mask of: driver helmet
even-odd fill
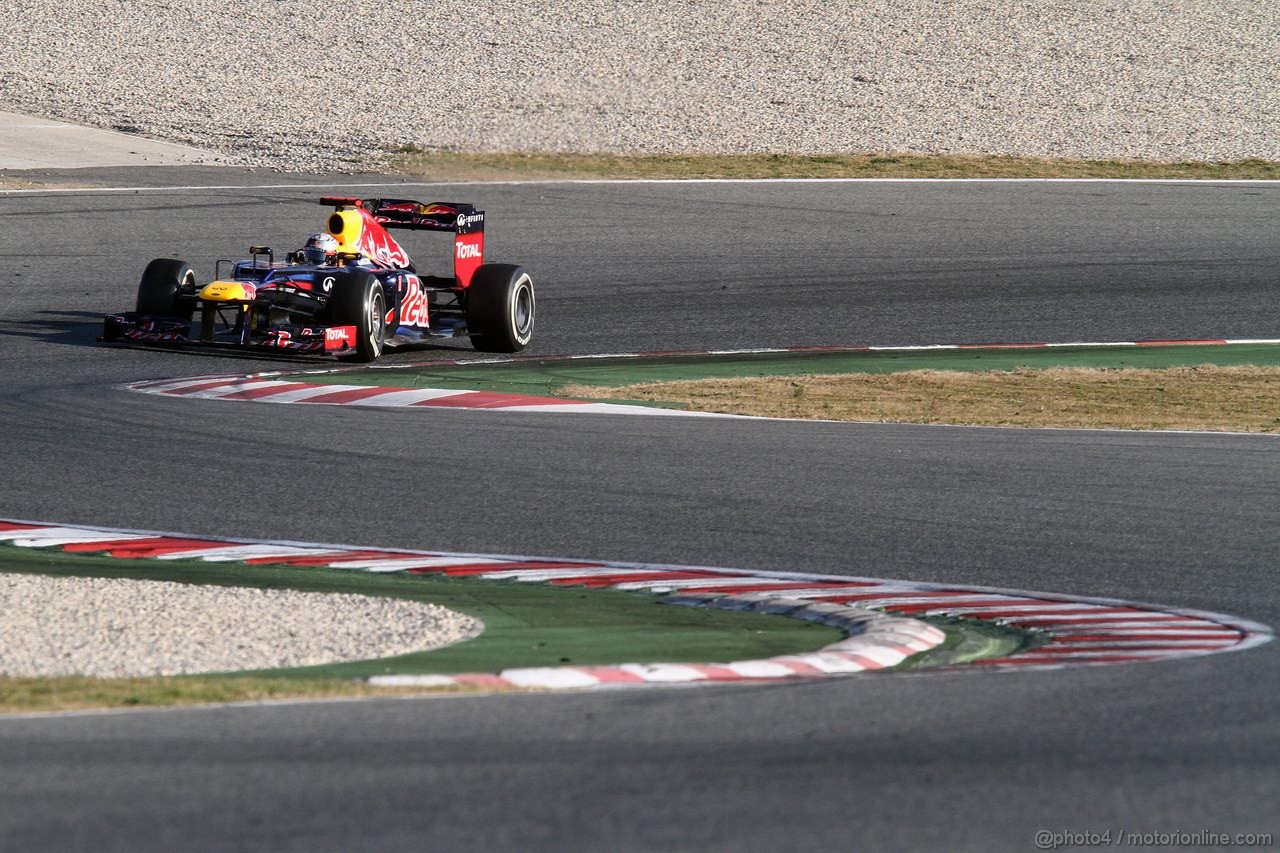
[[[303,259],[307,262],[313,264],[331,264],[335,262],[338,248],[338,241],[328,233],[318,233],[310,236],[307,240],[302,252]]]

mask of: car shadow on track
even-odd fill
[[[17,320],[8,319],[0,320],[0,336],[29,338],[73,346],[96,346],[103,327],[103,314],[98,312],[76,311],[38,311],[35,319]]]
[[[79,347],[97,347],[166,353],[180,351],[187,355],[275,362],[304,363],[316,363],[316,357],[282,351],[277,353],[249,352],[225,348],[203,347],[196,345],[171,346],[152,344],[142,344],[118,341],[107,344],[101,341],[104,314],[97,312],[73,311],[40,311],[35,319],[0,321],[0,337],[7,336],[42,340],[50,343]]]

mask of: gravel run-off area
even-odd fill
[[[801,2],[726,0],[720,3],[557,0],[531,4],[512,0],[355,0],[337,5],[281,0],[9,0],[0,61],[0,109],[125,131],[217,151],[221,162],[302,171],[371,167],[400,146],[468,151],[753,152],[899,152],[1039,155],[1092,159],[1217,160],[1280,159],[1280,4],[1274,0],[928,0]]]
[[[0,574],[0,676],[83,675],[101,677],[153,676],[314,665],[385,657],[437,648],[475,636],[482,627],[477,619],[429,604],[384,597],[190,585],[165,582]]]

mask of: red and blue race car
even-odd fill
[[[308,241],[308,247],[277,262],[270,247],[252,246],[249,260],[217,260],[215,280],[201,285],[186,262],[162,257],[148,264],[139,286],[135,311],[105,315],[103,342],[174,344],[192,343],[330,354],[345,360],[369,362],[381,355],[385,347],[424,342],[430,339],[468,335],[477,351],[514,353],[528,346],[534,330],[535,294],[531,276],[519,265],[484,263],[484,212],[464,203],[425,203],[411,200],[322,197],[321,204],[333,208],[324,231]],[[388,232],[397,228],[453,233],[453,276],[419,274],[406,252]]]

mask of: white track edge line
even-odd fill
[[[1088,184],[1226,186],[1280,186],[1280,179],[1239,179],[1063,177],[915,177],[796,177],[792,178],[699,178],[573,179],[472,181],[394,182],[389,181],[261,184],[230,184],[163,186],[63,187],[0,189],[0,196],[37,195],[41,194],[148,193],[210,191],[310,190],[335,190],[347,188],[424,188],[474,186],[544,186],[752,184]]]

